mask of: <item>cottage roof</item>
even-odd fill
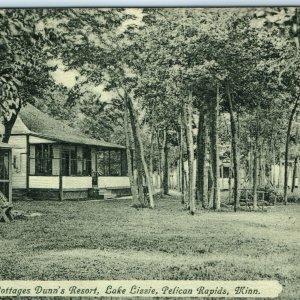
[[[57,120],[42,112],[35,107],[30,104],[28,104],[22,108],[19,114],[19,118],[20,118],[22,122],[27,128],[23,128],[17,125],[15,130],[13,132],[14,134],[27,133],[57,141],[61,142],[79,144],[109,148],[126,148],[123,146],[119,145],[92,138],[82,133],[77,129],[71,127],[62,121]]]

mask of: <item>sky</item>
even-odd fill
[[[87,78],[82,77],[77,70],[68,70],[63,64],[62,60],[54,60],[49,62],[49,65],[53,66],[57,65],[56,71],[50,73],[53,78],[57,84],[62,84],[68,88],[72,88],[77,82],[83,81]],[[127,26],[134,24],[141,24],[142,18],[143,16],[142,9],[130,8],[126,8],[125,12],[136,16],[136,20],[131,20],[129,19],[124,21],[122,25],[119,28],[118,33],[121,33],[126,30]],[[86,88],[94,93],[98,96],[101,95],[101,100],[109,102],[113,97],[117,96],[111,92],[102,91],[106,87],[103,85],[96,86],[87,84],[85,87]]]

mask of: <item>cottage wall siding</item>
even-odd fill
[[[29,187],[32,189],[36,188],[43,189],[59,189],[59,177],[57,176],[29,176]]]
[[[63,188],[66,189],[87,189],[92,188],[92,177],[88,176],[81,176],[83,177],[75,176],[64,176],[63,179]]]
[[[99,177],[98,178],[98,187],[101,188],[111,188],[126,187],[130,187],[129,177],[125,176],[114,176],[116,177],[108,176]]]
[[[35,145],[30,145],[30,164],[29,162],[30,166],[30,173],[28,174],[34,175],[35,173]]]
[[[26,164],[27,158],[27,146],[26,135],[22,135],[18,136],[11,136],[9,142],[15,146],[17,147],[12,150],[12,155],[14,164],[12,170],[12,177],[13,175],[12,186],[14,188],[26,188],[26,176],[27,162]]]
[[[60,147],[58,145],[54,145],[53,148],[53,152],[52,169],[52,175],[59,175],[60,171],[59,173],[59,167],[60,151]]]

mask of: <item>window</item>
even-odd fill
[[[68,176],[77,175],[77,162],[76,153],[75,149],[63,149],[62,152],[62,175],[64,176]]]
[[[223,178],[229,178],[230,172],[230,168],[228,167],[223,166]]]
[[[121,175],[123,176],[127,176],[128,174],[127,158],[127,155],[126,150],[122,150],[124,151],[121,151]]]
[[[9,152],[4,150],[1,150],[0,153],[0,192],[5,196],[4,200],[7,201],[9,198],[9,156]],[[0,198],[0,202],[1,204],[1,200]]]
[[[120,176],[121,174],[121,151],[110,151],[110,175],[113,176]]]
[[[53,152],[52,145],[50,144],[38,144],[36,145],[35,146],[35,174],[38,175],[52,175],[52,162]]]
[[[99,175],[102,176],[107,176],[109,173],[109,151],[102,151],[98,153],[97,154],[97,170]]]
[[[83,148],[83,153],[82,170],[82,175],[87,176],[91,176],[92,171],[91,160],[91,149],[87,147],[85,148]]]
[[[8,180],[9,178],[9,153],[5,151],[0,151],[0,180]]]
[[[99,176],[127,176],[127,161],[126,152],[123,150],[116,149],[118,150],[103,150],[98,152],[97,155],[97,173],[98,171]]]

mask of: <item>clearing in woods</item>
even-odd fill
[[[59,202],[47,201],[15,202],[15,208],[28,212],[39,212],[44,215],[26,219],[15,220],[11,223],[0,223],[0,279],[49,280],[154,279],[191,280],[214,280],[277,279],[284,287],[281,299],[300,299],[299,280],[299,253],[300,245],[298,237],[300,226],[299,217],[300,205],[292,205],[271,207],[268,212],[223,212],[197,211],[196,215],[192,216],[182,209],[179,198],[168,197],[157,201],[155,210],[143,209],[138,211],[130,206],[130,200]]]

